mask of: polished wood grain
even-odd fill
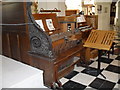
[[[76,26],[76,16],[58,16],[58,20],[60,24],[60,28],[61,28],[63,32],[67,32],[68,30],[68,25],[70,25],[71,29],[70,27],[71,30],[75,30]]]
[[[27,26],[25,25],[17,26],[3,25],[2,28],[2,49],[3,55],[10,57],[14,59],[25,63],[30,64],[31,60],[30,59],[30,55],[29,57],[28,52],[30,48],[30,44],[27,32]],[[17,24],[24,23],[26,22],[25,13],[26,15],[25,11],[24,6],[25,8],[25,3],[21,2],[16,2],[10,3],[8,2],[4,2],[3,6],[2,4],[2,10],[3,8],[2,12],[3,16],[2,17],[3,20],[2,21],[3,24]]]
[[[89,36],[85,43],[84,47],[97,48],[95,49],[106,50],[110,50],[110,49],[112,45],[115,34],[115,31],[106,30],[108,31],[104,30],[92,30],[92,31]]]

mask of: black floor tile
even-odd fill
[[[95,89],[99,89],[100,87],[104,82],[104,80],[102,79],[97,78],[88,86],[95,88]]]
[[[119,60],[120,60],[120,56],[119,56],[114,59]]]
[[[117,83],[120,84],[120,78]]]
[[[115,84],[115,83],[105,80],[98,78],[96,78],[89,86],[94,88],[97,89],[101,90],[105,89],[112,90],[114,88]]]
[[[115,48],[120,48],[120,46],[117,46],[116,44]]]
[[[80,61],[77,65],[78,66],[87,67],[85,66],[90,65],[95,61],[91,60],[86,64],[84,61]]]
[[[93,76],[97,76],[96,77],[100,74],[98,72],[97,74],[97,69],[92,67],[89,67],[80,72],[83,73],[88,74]]]
[[[104,63],[110,64],[113,60],[114,59],[110,59],[103,57],[101,57],[100,61]]]
[[[66,76],[65,77],[65,78],[70,79],[79,73],[80,72],[74,71],[73,71]]]
[[[119,66],[109,65],[106,69],[106,70],[116,73],[120,74],[120,67]]]
[[[113,90],[113,89],[116,84],[117,83],[115,83],[109,81],[105,81],[101,87],[98,89],[101,90],[105,89],[109,90]]]
[[[70,90],[73,89],[71,90],[76,89],[78,90],[78,88],[81,90],[85,89],[87,86],[71,81],[69,81],[67,82],[63,85],[63,89],[66,90]]]
[[[88,64],[89,65],[91,65],[94,61],[91,60]]]

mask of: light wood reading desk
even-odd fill
[[[97,49],[98,49],[98,69],[97,73],[99,73],[105,78],[107,78],[105,76],[100,73],[103,71],[103,69],[100,70],[100,61],[101,63],[100,59],[102,54],[102,50],[109,51],[110,51],[110,50],[112,46],[115,34],[115,31],[111,31],[101,30],[92,30],[84,45],[84,47],[92,48]]]

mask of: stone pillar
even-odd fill
[[[57,14],[60,16],[65,16],[66,4],[65,6],[65,0],[64,1],[64,2],[58,2],[58,7],[61,11],[61,12]]]
[[[113,2],[96,2],[96,6],[95,4],[96,8],[96,13],[98,16],[98,29],[101,30],[109,30],[110,28],[110,13],[111,3]],[[102,9],[101,10],[101,11],[98,10]]]
[[[114,21],[115,26],[120,28],[120,0],[118,0],[118,2],[116,4],[116,12],[115,23]]]

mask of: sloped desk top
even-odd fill
[[[110,50],[111,47],[115,36],[115,34],[117,32],[113,31],[108,30],[110,31],[102,30],[92,30],[87,40],[84,45],[84,47],[95,48],[95,49],[104,50]]]

